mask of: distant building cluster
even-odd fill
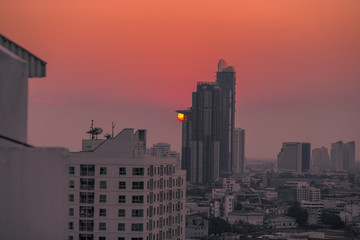
[[[290,171],[299,172],[299,173],[308,171],[313,170],[319,170],[317,171],[332,169],[330,170],[343,171],[348,171],[352,170],[355,165],[355,142],[353,141],[346,143],[341,142],[343,141],[339,141],[331,144],[330,156],[327,148],[323,147],[319,148],[314,148],[311,153],[311,143],[291,142],[287,142],[283,143],[281,150],[278,155],[277,164],[278,170],[283,172]]]

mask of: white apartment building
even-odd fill
[[[70,161],[69,170],[68,239],[81,240],[146,240],[185,239],[185,216],[186,172],[175,167],[177,161],[173,158],[163,158],[146,155],[146,130],[139,130],[134,134],[134,129],[125,129],[115,137],[100,141],[95,139],[83,141],[83,149],[90,149],[85,147],[90,145],[92,150],[73,153]],[[92,144],[95,140],[99,144]]]
[[[318,224],[321,220],[321,214],[323,210],[324,206],[324,202],[320,201],[308,201],[304,200],[302,201],[301,202],[301,207],[307,210],[308,214],[308,223],[311,224]]]
[[[238,184],[234,178],[223,178],[223,189],[228,192],[236,192],[240,190],[240,184]]]

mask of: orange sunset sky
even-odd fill
[[[330,148],[331,142],[356,140],[356,159],[359,159],[360,125],[360,0],[283,0],[215,1],[209,0],[175,1],[69,0],[58,1],[40,0],[2,0],[0,6],[0,33],[17,43],[47,62],[47,78],[29,79],[29,110],[28,143],[38,146],[62,146],[78,152],[81,147],[81,139],[89,137],[86,133],[92,120],[107,133],[111,131],[111,121],[116,122],[115,133],[126,127],[148,129],[148,146],[158,142],[169,142],[176,151],[181,149],[181,124],[177,119],[176,110],[191,107],[191,93],[196,90],[196,81],[214,81],[218,60],[222,58],[235,67],[237,73],[236,98],[236,126],[246,129],[246,157],[251,158],[276,158],[283,141],[304,141],[312,143],[312,148],[323,146]]]

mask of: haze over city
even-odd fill
[[[104,128],[104,133],[111,132],[111,121],[116,122],[115,133],[126,127],[148,129],[149,146],[157,142],[169,142],[175,150],[179,151],[181,146],[181,125],[177,118],[176,110],[191,106],[191,93],[196,91],[196,81],[214,81],[219,59],[224,59],[236,69],[236,126],[246,130],[246,158],[276,158],[283,141],[303,141],[312,143],[312,148],[323,146],[330,148],[331,143],[339,140],[360,142],[360,113],[358,109],[360,82],[360,41],[359,14],[360,1],[231,1],[225,2],[201,1],[108,1],[99,3],[95,1],[16,1],[4,0],[0,11],[0,28],[2,33],[47,61],[47,77],[43,79],[30,79],[29,84],[29,143],[38,146],[62,146],[79,152],[82,138],[88,138],[86,133],[93,118],[96,126]],[[359,159],[358,151],[355,159]]]

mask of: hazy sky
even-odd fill
[[[116,132],[126,127],[148,129],[148,145],[161,141],[170,143],[175,150],[180,150],[181,138],[181,124],[177,119],[175,110],[191,107],[191,97],[198,81],[214,81],[218,60],[222,58],[235,67],[237,79],[236,91],[236,126],[246,129],[246,154],[247,158],[260,157],[276,158],[283,141],[310,141],[313,147],[330,146],[331,142],[355,140],[357,147],[356,158],[359,159],[360,125],[360,0],[329,0],[239,1],[187,0],[178,1],[66,0],[59,1],[37,0],[2,0],[0,10],[0,32],[47,62],[47,78],[29,80],[29,143],[38,146],[64,146],[75,152],[81,149],[81,139],[88,137],[86,133],[92,120],[107,133],[111,131],[111,121],[116,122]]]

